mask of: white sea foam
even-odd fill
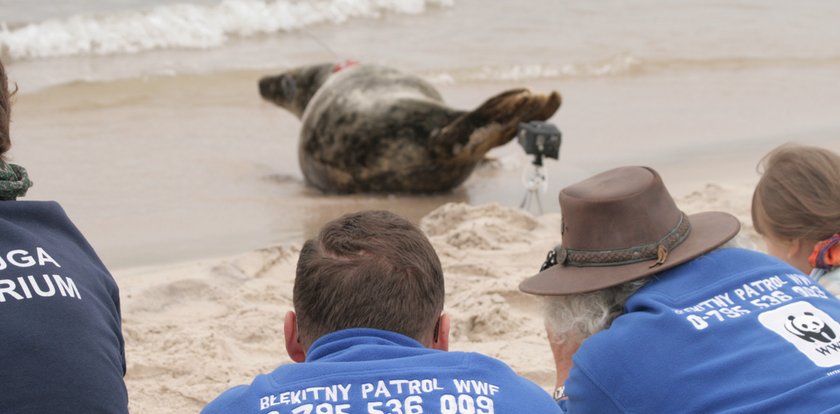
[[[725,70],[752,68],[785,67],[837,67],[840,63],[840,56],[800,58],[741,58],[671,59],[644,59],[630,55],[620,54],[607,59],[588,62],[579,62],[560,64],[515,64],[475,67],[468,67],[441,72],[431,71],[419,74],[428,81],[437,85],[445,85],[469,82],[510,82],[570,78],[591,78],[629,76],[662,72]]]
[[[421,14],[431,7],[452,7],[455,0],[317,0],[311,1],[289,0],[225,0],[214,6],[186,4],[159,6],[149,10],[93,15],[78,15],[63,19],[53,19],[14,28],[0,22],[0,54],[13,59],[26,59],[84,55],[104,55],[141,52],[154,49],[175,48],[191,48],[204,49],[222,46],[232,38],[297,30],[316,24],[327,23],[338,24],[354,18],[377,18],[386,13]]]
[[[642,67],[642,60],[632,56],[621,55],[602,61],[575,64],[570,63],[559,66],[548,66],[536,64],[524,65],[518,65],[507,67],[486,67],[470,76],[476,80],[490,80],[513,81],[565,77],[612,76],[628,74]]]
[[[537,64],[490,66],[475,68],[466,68],[458,70],[445,72],[431,72],[421,74],[425,79],[434,84],[442,85],[467,82],[501,81],[505,82],[563,78],[599,77],[630,75],[640,71],[653,69],[656,64],[647,64],[640,59],[632,56],[621,55],[602,61],[583,63],[570,63],[559,65]]]

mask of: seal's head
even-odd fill
[[[309,66],[293,69],[278,75],[263,77],[259,82],[260,95],[265,99],[288,110],[300,118],[304,112],[309,101],[328,78],[335,70],[335,64],[329,63]]]

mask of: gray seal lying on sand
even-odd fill
[[[520,122],[549,119],[560,106],[561,99],[557,91],[546,95],[535,95],[524,89],[509,90],[489,99],[473,111],[455,110],[446,105],[435,88],[421,78],[383,66],[363,64],[322,64],[293,69],[275,76],[264,77],[258,82],[261,96],[298,116],[302,122],[298,156],[301,169],[307,183],[325,192],[336,193],[364,192],[429,193],[451,190],[465,181],[490,149],[507,143],[515,136]]]

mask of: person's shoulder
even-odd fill
[[[273,392],[277,385],[269,379],[272,374],[261,374],[256,376],[250,384],[246,384],[235,386],[223,392],[204,407],[200,414],[213,414],[246,413],[256,411],[251,409],[249,410],[247,406],[251,405],[255,395],[267,392]]]
[[[648,282],[627,300],[627,311],[632,311],[638,308],[649,308],[649,301],[665,301],[671,306],[682,306],[702,297],[714,296],[714,292],[729,290],[732,286],[787,273],[798,273],[798,271],[783,261],[760,252],[734,247],[725,247],[717,249],[651,277]],[[715,278],[710,281],[709,274],[714,274]]]
[[[790,265],[779,259],[762,252],[738,247],[720,247],[709,252],[687,263],[697,266],[701,266],[710,262],[715,263],[716,266],[725,266],[730,267],[734,270],[741,268],[768,267],[766,266],[790,268]]]
[[[72,231],[78,231],[66,212],[59,203],[52,201],[40,201],[16,200],[14,201],[6,201],[0,202],[0,212],[7,223],[16,226],[28,228],[72,229]]]
[[[287,385],[285,380],[293,379],[297,376],[294,372],[307,364],[292,364],[279,365],[274,371],[257,375],[249,384],[238,385],[228,389],[209,402],[200,413],[203,414],[220,414],[257,412],[253,405],[255,400],[259,401],[261,396],[279,391]]]
[[[0,209],[14,211],[42,212],[66,215],[65,211],[58,202],[46,200],[45,201],[39,200],[15,200],[9,201],[0,202]]]
[[[202,409],[201,414],[225,414],[235,412],[242,412],[242,406],[245,402],[245,397],[249,394],[250,385],[239,385],[224,392],[211,401]]]
[[[449,352],[449,354],[461,354],[472,369],[491,371],[495,375],[501,377],[512,377],[524,379],[524,377],[522,377],[513,370],[513,368],[503,361],[481,353],[475,352]]]
[[[516,372],[511,366],[500,360],[483,354],[473,352],[463,353],[470,370],[463,380],[466,386],[479,386],[483,383],[491,384],[508,395],[517,395],[533,399],[529,403],[537,405],[547,403],[551,406],[556,406],[554,400],[544,389],[534,382]],[[467,375],[472,375],[468,380]]]

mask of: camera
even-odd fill
[[[526,123],[520,123],[517,138],[518,142],[528,155],[533,155],[534,159],[531,166],[526,168],[523,174],[523,183],[526,189],[525,195],[520,205],[521,208],[530,210],[532,205],[537,206],[539,214],[543,214],[539,194],[547,190],[547,176],[543,163],[543,156],[559,160],[559,151],[562,139],[561,133],[556,126],[547,122],[533,121]]]
[[[559,159],[559,152],[562,139],[562,135],[556,126],[548,122],[534,121],[526,123],[520,123],[517,138],[519,143],[523,148],[527,154],[535,155],[534,165],[542,165],[542,158],[543,156],[555,159]]]

